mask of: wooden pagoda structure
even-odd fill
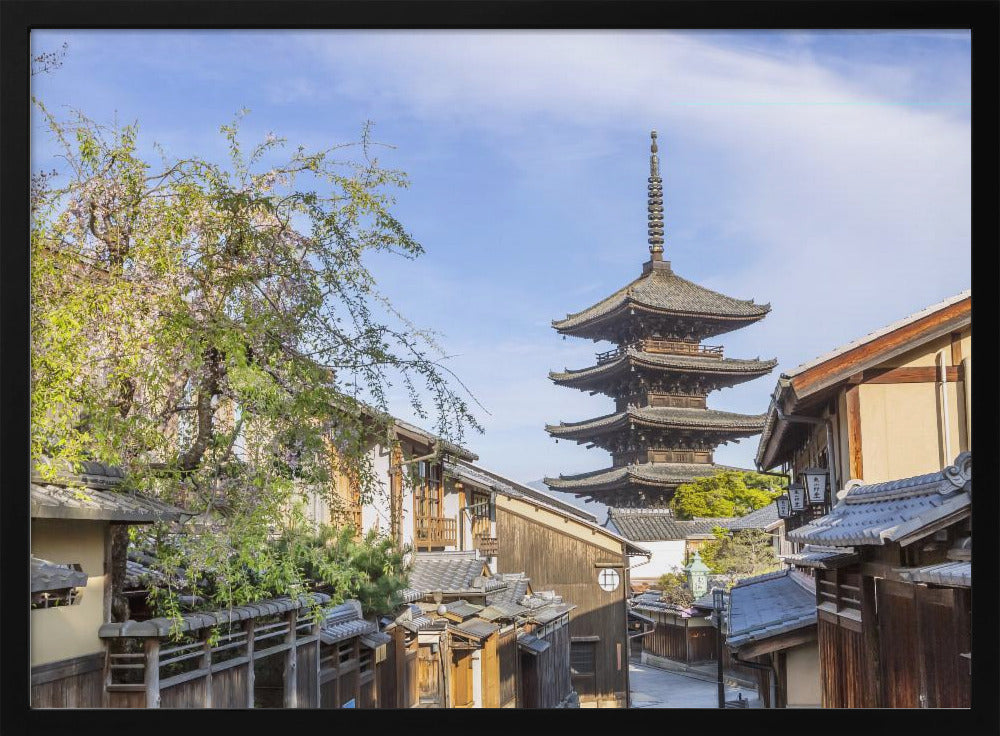
[[[706,400],[708,393],[765,375],[775,367],[777,360],[725,358],[722,346],[702,344],[704,340],[753,324],[769,313],[770,305],[732,298],[698,285],[677,275],[664,257],[663,198],[655,132],[653,130],[648,185],[648,229],[650,258],[637,279],[590,307],[551,323],[560,334],[616,343],[617,348],[597,355],[594,366],[549,374],[556,384],[607,395],[615,400],[614,413],[583,421],[546,426],[550,436],[602,448],[612,454],[613,466],[593,472],[544,480],[551,489],[586,495],[613,506],[665,506],[678,485],[727,467],[713,463],[713,452],[718,445],[762,432],[765,416],[740,414],[708,408]]]

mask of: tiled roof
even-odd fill
[[[455,623],[449,624],[449,628],[455,631],[478,638],[484,638],[499,630],[500,627],[496,624],[479,618],[472,618],[460,623]]]
[[[485,607],[469,603],[463,599],[450,602],[445,606],[447,613],[465,618],[478,614]]]
[[[728,528],[732,530],[755,529],[761,529],[766,530],[778,524],[782,521],[778,514],[776,501],[771,503],[759,509],[754,510],[743,516],[733,520],[728,524]]]
[[[585,439],[604,432],[618,430],[630,424],[660,428],[715,430],[736,436],[758,434],[763,427],[765,415],[748,415],[711,409],[676,407],[630,407],[626,410],[579,422],[569,423],[562,422],[558,425],[546,425],[546,432],[557,438]]]
[[[331,644],[368,634],[375,634],[378,629],[377,624],[362,619],[362,610],[359,600],[348,600],[327,612],[325,620],[320,632],[321,641],[326,644]]]
[[[551,603],[547,605],[533,610],[527,617],[531,620],[539,624],[543,625],[560,617],[577,607],[573,604],[561,603]]]
[[[590,522],[596,522],[597,518],[593,515],[559,499],[554,498],[545,493],[503,477],[479,467],[460,462],[445,462],[445,470],[447,474],[478,486],[517,497],[527,497],[535,500],[539,500],[564,512],[568,512]]]
[[[425,595],[438,591],[446,593],[489,592],[506,586],[503,581],[489,576],[489,569],[485,560],[473,552],[450,552],[418,553],[414,555],[412,568],[409,578],[409,586]],[[475,584],[483,574],[487,576],[480,587]]]
[[[421,591],[408,587],[399,591],[398,596],[400,601],[404,603],[412,603],[420,600],[424,595]]]
[[[486,601],[488,605],[502,604],[515,605],[519,605],[521,601],[528,592],[530,585],[530,580],[523,573],[517,574],[508,574],[497,574],[495,577],[500,579],[507,583],[507,587],[487,596]]]
[[[658,312],[682,315],[702,315],[745,321],[755,321],[765,316],[770,310],[769,304],[759,305],[750,300],[738,300],[700,286],[677,275],[670,269],[651,269],[651,270],[596,304],[579,312],[567,315],[565,319],[552,321],[555,330],[568,332],[629,305],[645,308]]]
[[[209,612],[184,614],[177,625],[182,633],[198,631],[204,628],[230,624],[255,618],[279,614],[309,606],[314,603],[323,604],[330,600],[330,596],[322,593],[313,593],[294,599],[285,597],[260,601],[250,604]],[[162,638],[171,634],[175,621],[166,617],[160,617],[142,621],[131,620],[118,623],[105,623],[99,627],[98,636],[102,638],[141,637]]]
[[[830,513],[786,534],[789,540],[837,547],[860,545],[881,545],[919,535],[926,528],[952,518],[957,519],[969,514],[971,509],[971,453],[962,453],[956,460],[956,464],[938,472],[888,482],[852,487]]]
[[[393,422],[397,428],[415,435],[425,440],[428,444],[435,445],[444,453],[464,460],[473,461],[477,460],[478,456],[466,449],[441,437],[419,427],[394,417]]]
[[[714,600],[714,594],[713,590],[710,590],[702,596],[698,598],[692,603],[692,607],[711,609],[714,609],[715,605]]]
[[[539,638],[533,634],[525,632],[519,632],[516,639],[519,649],[532,655],[536,656],[546,651],[551,645],[549,642]]]
[[[793,578],[789,570],[749,578],[737,584],[730,590],[729,601],[727,645],[735,648],[814,624],[817,620],[815,595]]]
[[[749,380],[770,372],[777,364],[777,360],[715,358],[692,355],[676,355],[641,351],[630,346],[625,353],[616,359],[585,368],[560,372],[553,371],[549,373],[550,379],[557,383],[575,384],[606,376],[629,369],[631,366],[648,367],[661,371],[687,372],[712,375],[731,376],[738,380]]]
[[[63,474],[52,484],[36,475],[30,483],[30,496],[31,514],[32,518],[57,518],[151,523],[157,521],[177,521],[187,514],[181,509],[136,493],[111,490],[119,483],[120,478],[111,483],[108,479],[114,476],[100,476],[83,474],[77,477],[81,485],[62,485],[74,482]]]
[[[479,612],[479,617],[488,621],[496,621],[502,619],[513,619],[528,612],[530,609],[517,604],[506,602],[497,602],[491,604]]]
[[[807,544],[801,553],[782,556],[782,560],[797,567],[804,567],[824,569],[833,569],[854,563],[859,560],[859,555],[850,549],[823,548]]]
[[[57,564],[31,555],[30,560],[30,577],[31,593],[59,590],[76,587],[86,587],[88,579],[87,574],[68,565]]]
[[[361,645],[371,649],[378,649],[378,648],[386,645],[392,641],[392,636],[385,633],[376,631],[372,633],[362,635],[360,639]]]
[[[951,561],[904,571],[902,574],[914,582],[918,582],[951,587],[966,587],[971,588],[972,583],[971,572],[971,561]]]
[[[727,527],[734,520],[726,518],[698,520],[678,520],[669,509],[612,508],[608,510],[610,519],[624,536],[635,541],[649,541],[680,540],[696,537],[712,536],[712,529],[717,526]]]
[[[741,469],[737,467],[714,464],[682,463],[644,463],[609,468],[573,475],[562,475],[558,478],[545,478],[544,482],[554,490],[575,491],[586,493],[623,488],[629,485],[664,486],[674,486],[689,482],[696,478],[714,475],[718,472]]]

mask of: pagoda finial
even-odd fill
[[[662,260],[664,238],[662,181],[659,170],[658,147],[656,141],[657,133],[654,129],[651,134],[650,175],[648,179],[648,236],[649,249],[653,260],[658,261]]]

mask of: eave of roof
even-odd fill
[[[177,521],[193,515],[177,507],[136,493],[115,491],[82,486],[72,487],[33,481],[30,485],[30,506],[32,518],[73,519],[96,521],[117,521],[138,524],[162,521]]]
[[[568,314],[566,318],[552,321],[552,326],[559,331],[570,334],[630,307],[638,308],[666,315],[709,317],[713,319],[752,322],[763,318],[770,310],[770,304],[759,305],[750,300],[739,300],[700,286],[677,275],[668,267],[648,270],[636,279],[604,299],[589,307],[576,313]]]
[[[758,467],[769,470],[788,459],[789,450],[781,450],[788,423],[777,417],[777,409],[788,415],[801,411],[808,411],[804,404],[819,406],[823,398],[851,376],[880,364],[951,332],[971,324],[971,289],[960,293],[837,348],[781,374],[771,398],[755,459]]]
[[[622,428],[629,423],[653,428],[707,430],[748,436],[759,433],[764,425],[765,415],[749,415],[710,409],[671,407],[630,407],[626,410],[579,422],[569,423],[562,422],[558,425],[546,425],[546,431],[555,438],[583,439]]]
[[[570,385],[583,383],[600,379],[634,366],[653,369],[662,372],[668,372],[719,375],[739,380],[749,380],[769,373],[778,364],[776,359],[767,360],[753,359],[712,358],[689,355],[675,355],[659,353],[651,353],[629,348],[624,354],[615,359],[586,368],[549,373],[549,378],[557,383]]]
[[[622,490],[632,486],[662,488],[668,488],[689,482],[696,478],[710,476],[722,471],[743,470],[737,467],[714,464],[682,463],[646,463],[606,468],[591,472],[555,478],[545,478],[544,482],[552,488],[563,491],[587,493]]]

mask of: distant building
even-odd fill
[[[758,322],[771,308],[711,291],[677,275],[663,258],[663,211],[662,188],[655,131],[651,148],[648,205],[650,258],[638,278],[596,304],[551,324],[560,334],[616,343],[616,348],[598,355],[595,366],[550,373],[550,379],[560,385],[607,395],[615,400],[615,412],[595,419],[546,426],[549,435],[611,452],[612,467],[587,473],[544,479],[551,489],[593,496],[612,506],[665,506],[678,485],[725,468],[714,464],[714,450],[720,444],[758,434],[763,427],[764,415],[745,415],[708,408],[706,398],[709,393],[766,375],[776,366],[776,360],[725,358],[721,346],[701,344],[703,340]]]

